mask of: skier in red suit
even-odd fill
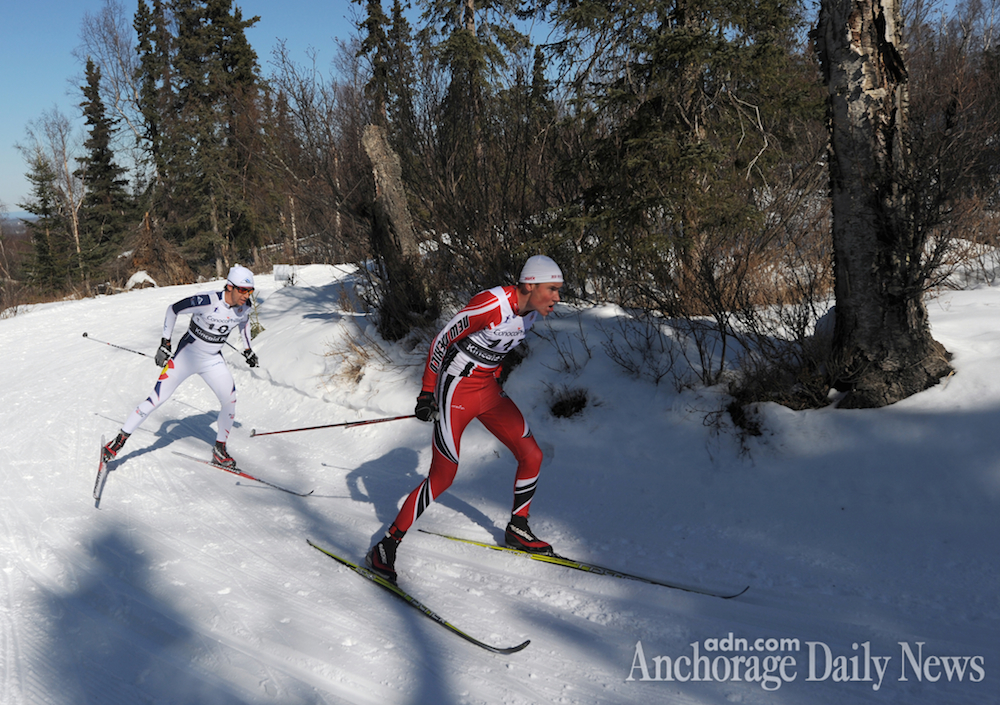
[[[433,457],[427,478],[407,496],[399,513],[382,539],[375,544],[366,556],[366,563],[374,572],[396,582],[395,557],[399,542],[424,510],[451,485],[457,473],[461,437],[468,424],[476,418],[513,452],[517,462],[512,513],[504,538],[509,546],[531,552],[552,554],[551,546],[534,535],[528,527],[528,512],[538,479],[542,454],[521,412],[502,390],[498,380],[502,361],[506,354],[520,343],[539,316],[547,316],[559,300],[563,279],[560,268],[551,258],[541,255],[527,259],[517,285],[495,287],[477,294],[444,327],[431,343],[414,412],[422,421],[434,421]]]

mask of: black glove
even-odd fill
[[[437,420],[439,408],[433,392],[421,391],[418,396],[415,411],[415,415],[419,420],[427,422]]]
[[[248,348],[243,351],[243,354],[249,367],[253,368],[258,366],[258,359],[255,353],[250,349]]]
[[[154,360],[158,367],[163,367],[171,356],[171,340],[168,338],[162,338],[160,345],[155,355]]]

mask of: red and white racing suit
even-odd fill
[[[542,454],[521,412],[503,391],[498,381],[500,364],[507,352],[519,345],[538,316],[534,310],[523,316],[517,312],[517,286],[494,287],[475,295],[463,309],[456,314],[436,337],[431,345],[422,380],[422,391],[433,391],[439,406],[439,417],[434,425],[433,456],[428,476],[406,499],[394,523],[396,529],[404,533],[427,507],[452,484],[458,468],[461,437],[468,424],[476,418],[512,452],[518,463],[514,488],[513,514],[527,516],[538,478]]]
[[[236,393],[235,383],[221,352],[229,333],[237,327],[245,347],[250,348],[249,321],[250,305],[230,306],[224,300],[224,291],[200,293],[177,302],[168,307],[165,315],[162,338],[171,339],[178,314],[191,314],[189,329],[181,339],[173,356],[163,368],[151,395],[139,405],[122,426],[123,433],[131,434],[146,418],[149,414],[167,400],[184,380],[193,374],[199,374],[217,396],[222,407],[218,415],[217,440],[226,442],[235,419]]]

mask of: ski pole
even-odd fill
[[[83,337],[98,343],[102,343],[109,346],[129,352],[148,357],[153,357],[143,352],[134,350],[110,343],[93,338],[88,336],[88,332],[83,332]]]
[[[415,414],[406,415],[384,418],[364,420],[332,424],[275,431],[258,433],[255,428],[251,432],[250,437],[278,434],[283,433],[339,427],[349,427],[388,422],[403,419],[416,418]]]

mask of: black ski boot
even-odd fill
[[[212,462],[221,467],[228,469],[236,469],[236,461],[228,453],[226,449],[226,443],[222,441],[216,441],[213,451],[213,457]]]
[[[397,548],[405,533],[400,531],[393,526],[386,533],[384,537],[371,548],[365,558],[365,562],[369,569],[390,582],[396,585],[397,575],[394,566]]]
[[[105,445],[102,451],[102,460],[106,463],[115,458],[129,437],[129,434],[120,431],[114,440]]]
[[[517,549],[532,553],[548,555],[555,555],[550,544],[536,537],[528,526],[528,516],[512,515],[505,532],[505,541],[508,547]]]

